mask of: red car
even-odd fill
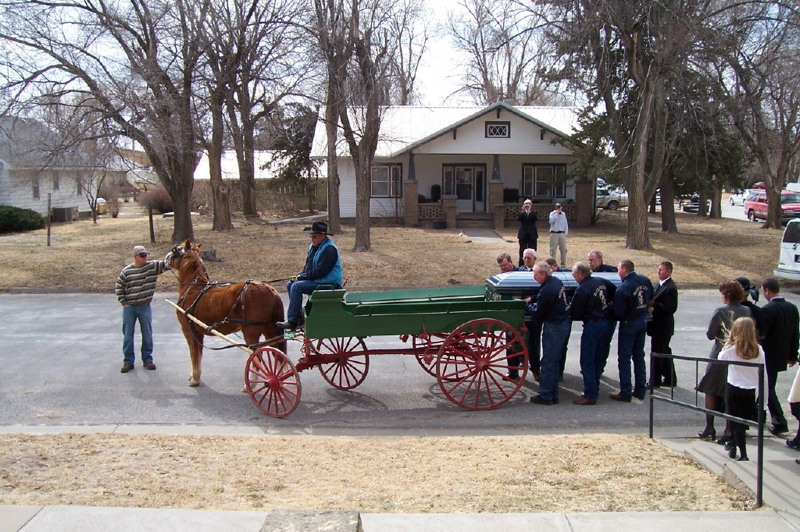
[[[767,219],[767,208],[768,204],[766,191],[762,190],[753,198],[752,196],[744,201],[744,211],[748,219],[753,222]],[[782,191],[781,196],[781,222],[785,225],[790,219],[800,217],[800,193],[789,191]]]

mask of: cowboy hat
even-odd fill
[[[332,236],[332,234],[328,232],[328,227],[326,222],[313,222],[312,227],[306,227],[303,231],[313,234],[321,234],[325,235]]]

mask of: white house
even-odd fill
[[[541,218],[545,218],[556,202],[563,203],[570,219],[580,225],[591,224],[593,187],[590,180],[574,174],[574,155],[568,147],[551,141],[570,135],[576,128],[577,114],[574,108],[514,106],[504,102],[497,102],[485,107],[434,107],[398,106],[386,108],[382,119],[380,137],[372,171],[370,213],[372,217],[401,216],[407,225],[423,224],[444,219],[450,227],[473,225],[502,227],[507,220],[515,220],[523,198],[531,198]],[[340,208],[343,219],[355,217],[355,173],[353,163],[345,143],[340,141],[337,147],[340,182]],[[317,124],[311,157],[325,160],[327,140],[324,123],[321,119]]]
[[[71,219],[85,202],[80,185],[96,171],[81,153],[74,150],[67,151],[60,149],[61,143],[56,134],[39,121],[15,117],[2,117],[0,121],[0,204],[31,209],[45,216],[47,212],[49,194],[53,209],[62,209],[70,214],[67,219]]]

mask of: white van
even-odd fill
[[[772,273],[777,277],[794,280],[800,280],[800,218],[793,218],[787,222],[780,245],[779,262],[778,266]]]

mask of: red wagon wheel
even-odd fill
[[[478,319],[463,324],[450,334],[441,347],[436,363],[436,374],[441,390],[453,403],[470,410],[486,410],[495,408],[510,400],[521,387],[526,375],[528,366],[528,354],[524,340],[518,331],[504,322],[493,319]],[[504,379],[510,370],[516,370],[520,376],[519,380],[513,381]],[[511,366],[510,359],[518,356],[522,358],[518,366]]]
[[[412,347],[417,353],[415,357],[421,367],[431,376],[436,377],[435,364],[439,349],[448,335],[446,334],[429,334],[426,333],[412,336]]]
[[[366,352],[366,346],[363,339],[354,337],[344,337],[342,338],[327,338],[318,340],[313,348],[317,355],[331,355],[336,358],[330,362],[319,365],[319,371],[327,382],[338,389],[347,390],[355,388],[363,382],[368,372],[369,366],[369,356],[365,354],[349,354],[356,351]]]
[[[263,347],[253,352],[248,359],[245,368],[245,381],[248,394],[259,409],[269,416],[279,418],[287,416],[293,412],[299,403],[301,392],[301,386],[299,377],[293,364],[285,354],[277,348],[269,347]]]

